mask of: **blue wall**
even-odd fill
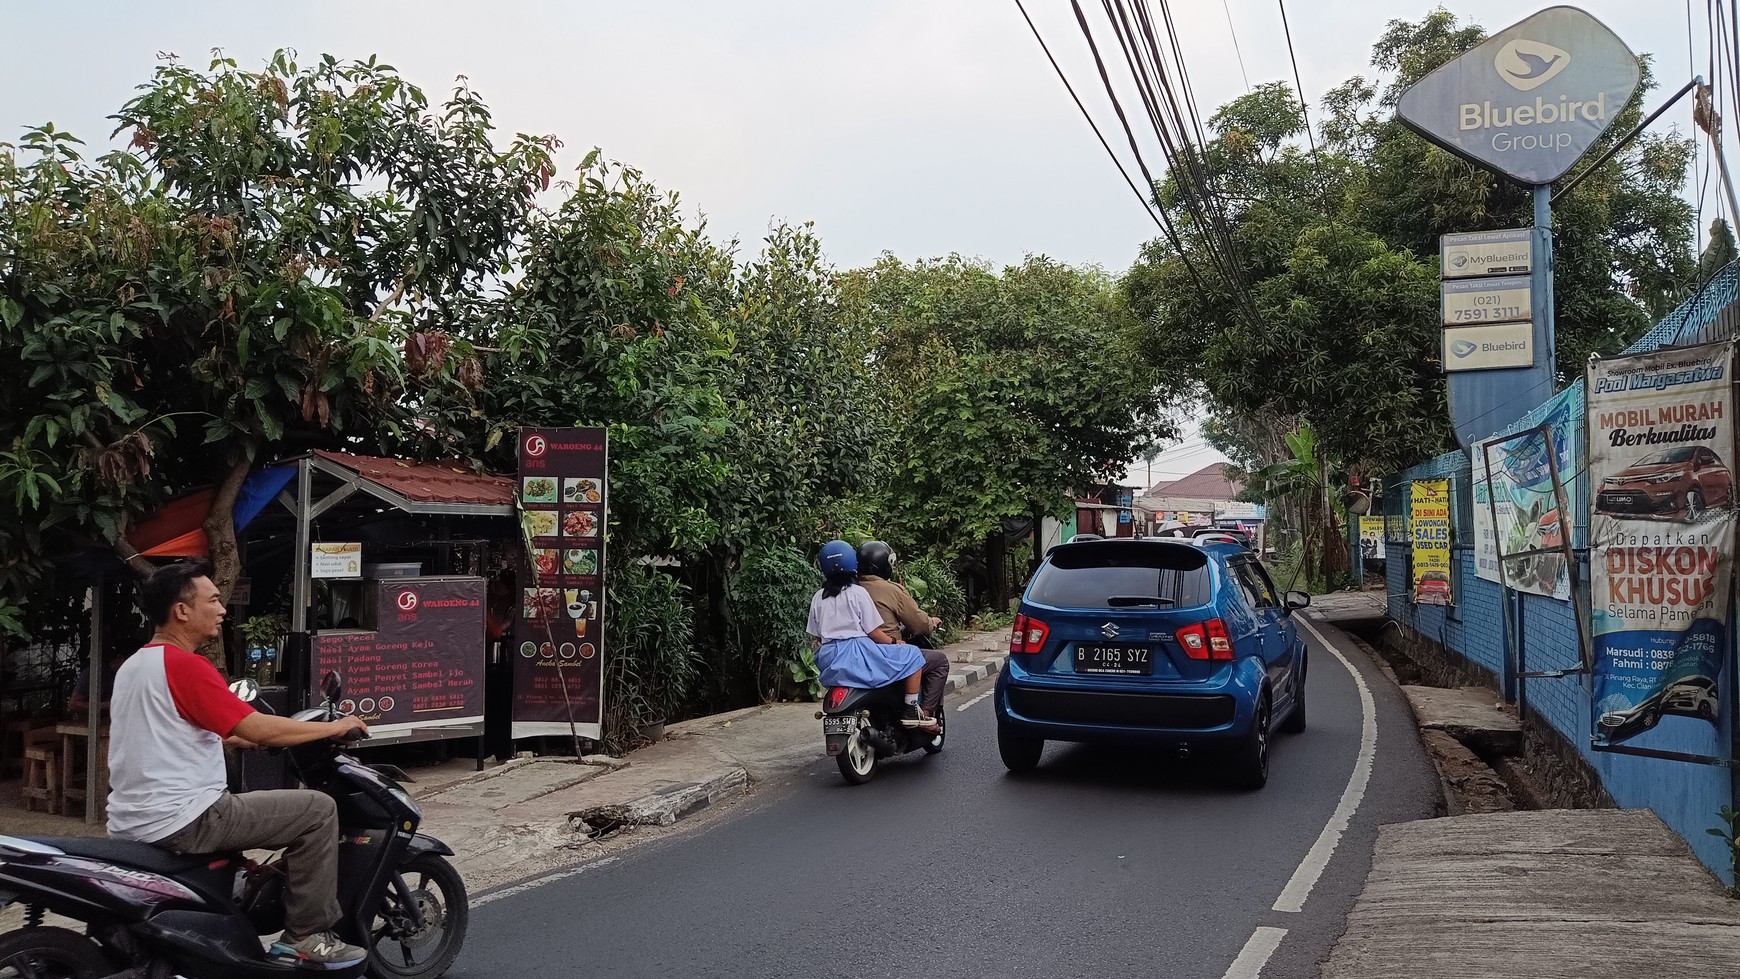
[[[1618,805],[1653,810],[1688,842],[1699,858],[1729,884],[1734,883],[1727,843],[1706,831],[1721,825],[1718,810],[1735,802],[1728,768],[1592,750],[1593,710],[1588,676],[1520,680],[1516,663],[1506,663],[1504,608],[1499,585],[1476,577],[1472,556],[1470,460],[1466,452],[1454,452],[1427,461],[1385,480],[1385,514],[1391,517],[1408,513],[1409,480],[1445,478],[1451,480],[1454,607],[1413,606],[1407,578],[1412,548],[1393,520],[1386,541],[1388,610],[1391,617],[1492,673],[1510,697],[1520,689],[1527,711],[1549,723],[1588,761]],[[1716,315],[1740,297],[1740,266],[1726,267],[1710,284],[1657,325],[1627,352],[1726,339],[1734,321]],[[1573,604],[1535,595],[1522,595],[1520,653],[1527,672],[1576,668],[1580,659],[1580,641]],[[1692,718],[1664,716],[1656,728],[1626,743],[1631,746],[1729,759],[1731,754],[1736,656],[1731,649],[1729,668],[1724,671],[1720,727]],[[1577,579],[1588,598],[1587,530],[1588,494],[1580,477],[1567,489],[1574,503],[1573,539],[1579,557]],[[1538,424],[1544,405],[1494,435],[1504,434]],[[1574,389],[1574,412],[1582,413],[1582,392]]]

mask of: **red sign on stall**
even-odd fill
[[[519,444],[519,503],[527,550],[513,644],[513,738],[578,733],[593,740],[601,737],[605,551],[604,534],[608,504],[606,431],[602,428],[522,429]]]

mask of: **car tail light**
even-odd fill
[[[829,711],[837,711],[848,695],[849,689],[845,687],[831,687],[827,695],[825,709]]]
[[[1009,644],[1009,653],[1040,653],[1049,635],[1049,627],[1038,619],[1018,614],[1012,628]]]
[[[1188,658],[1198,660],[1229,661],[1233,659],[1230,636],[1223,620],[1215,617],[1200,623],[1180,628],[1176,632],[1176,638]]]

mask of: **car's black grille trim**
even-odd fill
[[[1119,693],[1096,691],[1053,690],[1012,687],[1009,691],[1010,706],[1014,713],[1033,720],[1047,722],[1186,729],[1210,729],[1226,725],[1233,720],[1235,709],[1234,698],[1224,695],[1184,695],[1153,693]]]

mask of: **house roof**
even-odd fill
[[[1178,480],[1156,484],[1143,494],[1144,497],[1163,497],[1203,500],[1231,501],[1244,489],[1243,484],[1230,479],[1226,474],[1228,463],[1214,463]]]
[[[515,480],[511,477],[481,473],[467,463],[457,460],[443,460],[426,462],[316,450],[314,455],[350,470],[408,500],[425,503],[452,503],[511,507],[515,501]]]

